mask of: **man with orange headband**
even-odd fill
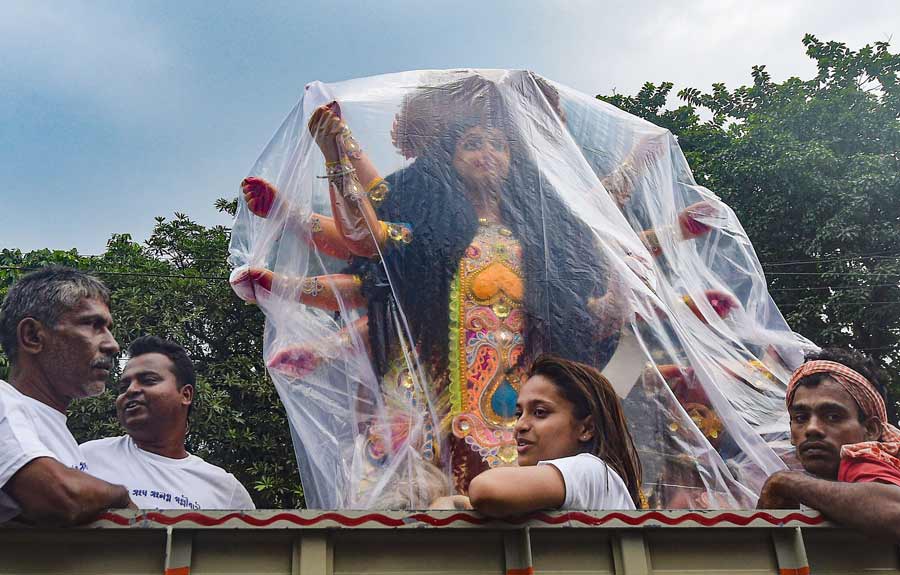
[[[786,401],[791,421],[791,439],[806,473],[789,471],[774,473],[762,488],[758,508],[792,508],[802,504],[820,511],[834,521],[869,532],[900,539],[900,431],[888,422],[885,404],[879,389],[878,370],[870,359],[856,352],[838,349],[827,349],[809,357],[793,374],[786,393]]]

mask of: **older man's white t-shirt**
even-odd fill
[[[87,463],[76,441],[67,427],[66,415],[21,393],[7,382],[0,380],[0,488],[4,487],[11,478],[30,461],[40,457],[50,457],[69,467],[82,471],[89,472]],[[4,491],[0,490],[0,523],[20,515],[21,510],[14,500]]]
[[[603,460],[589,453],[582,453],[574,456],[538,462],[538,465],[551,465],[558,469],[564,480],[566,494],[565,500],[560,509],[567,510],[635,510],[635,505],[622,478]]]
[[[125,485],[132,500],[140,509],[217,509],[222,510],[255,509],[255,505],[243,485],[230,473],[191,454],[181,459],[168,458],[139,448],[129,435],[86,442],[80,446],[90,466],[91,474],[109,482]]]

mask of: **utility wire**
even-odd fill
[[[865,348],[858,348],[854,347],[853,349],[860,351],[873,351],[889,349],[895,349],[899,346],[897,345],[892,345],[888,346],[873,347]]]
[[[771,262],[762,265],[792,265],[796,263],[815,263],[833,261],[848,261],[857,259],[872,258],[900,258],[900,254],[894,250],[885,250],[842,256],[832,256],[820,258],[801,260],[788,260]],[[768,254],[759,255],[760,261],[771,256]]]
[[[762,262],[762,266],[784,266],[801,264],[824,263],[850,261],[865,259],[872,259],[891,260],[900,259],[900,253],[893,255],[860,255],[843,257],[802,260],[795,260],[772,262]]]
[[[900,286],[900,273],[895,274],[875,273],[825,272],[768,272],[764,275],[771,276],[818,276],[841,277],[852,277],[875,278],[879,277],[898,278],[898,286]],[[126,272],[111,272],[95,270],[85,270],[94,273],[112,275],[146,275],[146,277],[170,277],[190,279],[198,278],[215,279],[228,279],[227,277],[209,276],[187,276],[144,274],[138,274]],[[40,269],[39,267],[0,266],[0,269],[30,271]],[[895,284],[880,284],[877,286],[859,286],[862,287],[891,287]],[[800,288],[776,288],[770,290],[792,290]],[[804,289],[825,289],[823,288],[801,288]]]
[[[890,301],[874,301],[860,300],[856,301],[833,302],[826,304],[818,303],[820,305],[827,307],[851,305],[900,305],[900,300]],[[778,308],[789,307],[793,307],[810,304],[817,306],[817,302],[796,302],[794,303],[789,303],[777,304]]]
[[[764,272],[766,276],[828,276],[851,277],[894,277],[900,279],[900,273],[876,273],[854,272]]]
[[[199,258],[187,257],[183,259],[185,259],[194,262],[206,262],[223,263],[227,263],[227,256],[220,258]],[[79,257],[94,259],[101,259],[105,257],[105,255],[76,254],[78,258]]]
[[[863,286],[826,286],[794,287],[780,288],[776,287],[767,289],[771,292],[779,291],[794,291],[817,290],[840,290],[863,289],[886,287],[900,287],[900,282],[892,284],[875,284]]]
[[[81,269],[80,271],[99,275],[120,276],[177,279],[193,279],[214,280],[218,281],[220,280],[227,281],[229,278],[225,276],[185,275],[169,274],[158,274],[131,272],[120,272],[96,270],[89,270]],[[4,266],[0,266],[0,270],[29,271],[35,271],[41,269],[40,267]]]
[[[193,262],[207,262],[227,264],[228,256],[225,256],[221,258],[204,258],[184,257],[185,260]],[[107,256],[104,254],[71,254],[67,251],[62,252],[66,255],[78,258],[98,259],[102,259]],[[158,257],[154,254],[148,254],[152,257]],[[165,262],[169,260],[161,260]],[[164,255],[160,257],[165,257]]]
[[[172,279],[182,279],[195,280],[199,279],[217,281],[226,281],[231,278],[224,276],[194,275],[129,272],[123,272],[83,269],[83,271],[99,275]],[[868,286],[820,286],[780,288],[776,287],[768,288],[768,292],[802,291],[811,290],[840,290],[865,289],[883,287],[900,287],[900,283],[896,284],[876,284]],[[0,270],[5,270],[29,272],[41,269],[41,267],[11,266],[0,265]],[[797,275],[788,273],[776,274],[771,275]],[[836,275],[848,275],[855,276],[855,274],[832,274]],[[803,275],[824,275],[822,274],[799,274]],[[867,278],[871,274],[864,274]],[[886,303],[896,303],[894,302],[882,302]],[[785,305],[795,305],[793,304],[781,304]]]
[[[861,254],[848,256],[801,260],[790,260],[771,262],[760,262],[764,266],[784,266],[801,264],[818,263],[849,261],[864,259],[896,259],[900,260],[900,253],[881,255],[886,252],[872,252],[869,254]],[[227,256],[220,258],[187,258],[192,261],[203,262],[212,262],[223,263],[227,261]],[[82,257],[94,259],[99,259],[105,256],[101,254],[78,254],[78,257]]]
[[[762,267],[769,267],[786,266],[802,264],[825,263],[867,259],[900,260],[900,254],[884,255],[876,255],[881,252],[873,252],[872,256],[864,254],[842,257],[813,259],[803,260],[790,260],[771,262],[761,262]],[[191,261],[198,262],[227,263],[227,256],[220,258],[185,258]],[[102,259],[106,255],[98,254],[76,254],[76,257],[95,259]]]

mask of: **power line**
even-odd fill
[[[893,255],[859,255],[843,257],[802,260],[791,260],[775,262],[760,262],[763,267],[770,267],[796,265],[800,264],[821,263],[859,260],[860,259],[871,259],[900,260],[900,253]],[[227,263],[227,256],[220,258],[200,258],[186,257],[185,259],[190,261],[197,262]],[[105,254],[75,254],[75,257],[94,259],[101,259],[105,257]],[[772,276],[775,272],[768,274]]]
[[[793,291],[816,290],[839,290],[864,289],[886,287],[900,287],[900,283],[893,284],[878,284],[854,286],[820,286],[777,288],[779,287],[769,288],[769,292],[778,291]]]
[[[793,307],[810,304],[828,307],[850,305],[900,305],[900,300],[892,301],[876,301],[858,300],[860,301],[846,302],[832,302],[825,304],[814,302],[801,302],[777,304],[779,308],[786,307]]]
[[[228,255],[221,258],[197,258],[188,256],[183,258],[185,261],[198,262],[227,263]],[[71,254],[68,252],[62,252],[65,254],[77,258],[98,259],[102,259],[106,257],[106,254]],[[158,257],[165,257],[164,253]],[[169,260],[161,260],[164,261],[171,261]]]
[[[199,279],[221,281],[226,281],[230,279],[225,276],[215,276],[195,275],[195,276],[171,274],[158,274],[131,272],[121,272],[81,269],[80,271],[99,275],[120,276],[146,277],[151,278],[184,279],[194,280]],[[43,268],[37,267],[9,266],[0,266],[0,269],[6,270],[23,271],[35,271]]]
[[[227,256],[220,258],[204,258],[184,257],[183,259],[195,262],[208,262],[223,263],[227,263]],[[104,254],[99,255],[95,254],[77,254],[77,258],[78,257],[93,259],[102,259],[107,256]]]
[[[230,277],[224,276],[190,275],[110,271],[83,269],[81,271],[98,275],[153,278],[166,279],[203,280],[212,281],[228,281]],[[769,292],[788,291],[843,289],[860,289],[878,287],[900,287],[896,284],[877,284],[870,286],[835,286],[788,288],[770,288]],[[900,304],[900,300],[896,301],[874,301],[861,300],[853,302],[835,302],[824,304],[830,307],[838,305],[864,305],[873,304],[877,305]],[[12,266],[0,265],[0,270],[5,270],[29,272],[41,269],[40,267]],[[782,303],[778,307],[793,307],[805,304],[801,303]]]
[[[846,261],[851,261],[863,259],[878,259],[887,260],[900,259],[900,254],[894,255],[860,255],[843,257],[814,259],[806,260],[797,260],[774,262],[770,262],[762,263],[763,266],[784,266],[802,264],[839,262]]]
[[[827,257],[803,260],[786,260],[766,263],[762,264],[775,266],[780,265],[791,265],[801,263],[812,263],[842,261],[849,261],[861,259],[891,259],[900,258],[900,254],[892,250],[888,249],[884,250],[851,255]],[[760,256],[760,260],[764,259],[769,256],[764,254]]]
[[[851,272],[764,272],[766,276],[828,276],[851,277],[891,277],[900,279],[900,273],[881,273]]]

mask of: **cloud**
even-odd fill
[[[26,0],[5,5],[0,23],[0,65],[6,78],[0,80],[10,84],[2,91],[27,98],[29,93],[51,93],[60,98],[73,99],[79,105],[92,107],[124,117],[131,117],[147,107],[140,105],[153,99],[156,107],[167,99],[164,84],[172,81],[173,56],[168,43],[159,29],[120,2],[105,5],[99,2],[46,2],[38,0]]]
[[[815,71],[799,40],[808,32],[856,47],[898,33],[900,1],[872,0],[860,6],[841,0],[729,0],[598,2],[594,0],[394,0],[378,3],[338,0],[271,2],[148,2],[141,0],[0,0],[0,180],[0,244],[34,248],[50,245],[100,251],[112,231],[130,232],[144,240],[156,216],[183,210],[206,224],[225,220],[210,207],[214,197],[235,195],[236,185],[311,80],[333,81],[409,69],[465,67],[528,68],[586,93],[635,93],[644,81],[668,81],[707,90],[712,82],[725,82],[730,89],[750,82],[750,66],[765,63],[777,82],[792,75],[808,78]]]
[[[700,52],[708,54],[710,50],[741,47],[746,43],[763,46],[789,28],[800,3],[772,2],[748,2],[741,0],[703,0],[686,4],[661,3],[653,13],[655,17],[650,20],[644,34],[655,38],[663,45],[676,46],[688,52]]]

